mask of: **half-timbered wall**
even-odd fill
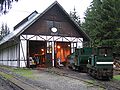
[[[70,42],[71,44],[71,52],[72,54],[75,50],[75,48],[82,48],[83,46],[83,38],[70,37],[60,36],[52,36],[38,35],[21,35],[20,38],[21,42],[20,43],[20,67],[30,66],[28,64],[29,61],[26,60],[29,58],[29,53],[28,55],[29,51],[26,49],[29,48],[28,45],[27,41],[46,41],[48,44],[48,42],[52,42],[51,44],[52,48],[51,46],[52,50],[51,48],[52,52],[52,60],[54,61],[54,57],[55,51],[54,50],[56,41],[57,42]],[[53,64],[54,67],[54,62],[51,64]],[[45,46],[48,48],[47,46],[49,45]]]
[[[27,48],[27,40],[42,41],[44,41],[51,42],[49,41],[54,42],[60,42],[58,41],[63,42],[70,42],[71,44],[71,52],[72,54],[75,50],[75,48],[82,48],[83,46],[83,38],[70,37],[56,36],[51,36],[37,35],[21,35],[20,38],[22,43],[20,44],[22,45],[20,51],[20,55],[21,53],[20,58],[22,56],[21,60],[23,60],[25,57],[25,61],[27,56],[26,57],[27,50],[26,52]]]

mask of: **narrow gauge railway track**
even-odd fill
[[[110,90],[120,90],[120,84],[119,86],[120,81],[114,80],[100,80],[96,79],[91,76],[87,75],[92,78],[90,79],[93,80],[98,84],[101,86],[103,86],[105,89]]]
[[[9,90],[25,90],[16,84],[7,79],[3,76],[1,74],[0,79],[2,83],[3,81],[5,85],[8,85],[6,87],[3,85],[5,88],[5,90],[7,89],[8,90],[9,87]],[[6,74],[9,74],[4,72],[3,71],[0,67],[0,71]]]
[[[4,77],[0,76],[0,86],[1,84],[0,89],[1,90],[1,86],[2,88],[2,90],[25,90],[14,83],[10,81],[5,79]]]
[[[120,88],[119,83],[112,81],[96,81],[99,83],[104,86],[107,90],[120,90]]]
[[[58,69],[54,71],[54,70],[49,71],[51,70],[46,70],[49,72],[53,72],[57,74],[65,76],[76,79],[81,80],[88,83],[98,86],[99,86],[107,90],[120,90],[120,84],[119,86],[120,82],[120,81],[112,80],[99,80],[94,78],[90,76],[86,73],[81,73],[76,71],[72,71],[68,69],[67,70],[65,69]]]
[[[66,71],[66,67],[64,70],[64,68],[60,69],[57,68],[53,69],[44,69],[44,71],[52,73],[56,73],[56,74],[64,76],[75,79],[83,81],[87,83],[102,87],[103,88],[107,90],[120,90],[119,82],[120,83],[119,81],[112,80],[110,81],[104,81],[95,79],[85,73],[81,73],[76,71],[72,71],[68,69]],[[1,68],[0,67],[0,71],[6,73],[7,74],[13,74],[13,77],[14,75],[15,74],[11,73],[11,71]],[[19,90],[25,90],[23,89],[22,88],[18,86],[18,87],[22,89],[16,89]]]
[[[95,80],[96,82],[96,80],[85,73],[81,73],[77,71],[72,71],[68,69],[67,70],[65,69],[57,69],[53,70],[49,69],[45,71],[53,73],[55,73],[59,75],[65,76],[71,78],[83,81],[87,83],[92,84],[96,86],[101,86],[99,87],[105,88],[105,87],[97,83],[94,83]],[[93,80],[93,81],[92,82],[92,80]]]
[[[12,90],[46,90],[41,88],[42,87],[36,87],[31,83],[27,83],[30,81],[26,78],[16,74],[9,70],[2,68],[0,68],[0,72],[2,72],[8,75],[11,75],[13,78],[13,80],[9,79],[8,80],[10,84],[13,84],[11,85],[15,88]],[[3,77],[4,77],[4,76],[3,75]],[[20,78],[22,79],[19,79]],[[26,80],[27,80],[27,81],[26,82]]]
[[[92,77],[90,78],[97,81],[96,82],[103,86],[104,87],[108,90],[120,90],[120,81],[114,79],[110,80],[99,80]],[[115,70],[114,72],[116,72]]]

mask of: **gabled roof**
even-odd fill
[[[25,30],[34,22],[35,22],[37,18],[37,17],[40,15],[36,13],[36,15],[33,15],[35,16],[30,19],[27,19],[27,22],[26,19],[25,19],[19,23],[18,24],[18,25],[16,25],[17,28],[9,34],[3,38],[0,42],[0,45],[12,39],[17,37]],[[25,21],[24,24],[21,25],[21,22],[22,24],[24,20]],[[21,26],[18,26],[19,24]],[[28,16],[29,17],[31,14]],[[34,10],[34,12],[35,12],[35,11]]]
[[[90,38],[89,37],[80,27],[73,19],[71,19],[69,15],[57,1],[56,1],[52,4],[45,10],[40,14],[39,14],[35,11],[32,13],[27,17],[19,23],[14,27],[15,30],[5,37],[0,41],[0,45],[4,43],[13,38],[18,36],[22,33],[31,25],[41,17],[49,10],[55,5],[57,5],[59,8],[60,6],[60,8],[65,14],[68,18],[73,24],[74,25],[78,28],[79,35],[80,33],[81,35],[85,42],[86,41],[90,41]],[[28,18],[32,15],[34,16],[30,18],[30,19]]]

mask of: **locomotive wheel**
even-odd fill
[[[97,79],[100,79],[101,81],[102,77],[102,72],[99,70],[97,70]]]
[[[77,68],[73,65],[71,65],[67,67],[70,68],[68,69],[74,70]]]
[[[72,69],[75,70],[76,70],[76,68],[73,64],[72,66]]]
[[[96,77],[95,74],[95,70],[92,71],[92,76],[95,77]]]
[[[91,70],[92,69],[88,68],[88,74],[91,75]]]

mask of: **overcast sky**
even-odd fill
[[[69,14],[71,10],[72,12],[75,6],[77,12],[81,19],[82,20],[83,20],[84,14],[85,11],[92,1],[93,0],[19,0],[19,2],[15,3],[13,3],[13,7],[12,8],[7,15],[1,16],[0,17],[0,22],[3,21],[7,22],[11,29],[13,27],[18,23],[32,12],[35,10],[36,10],[40,13],[42,12],[50,5],[55,1],[59,1],[57,2],[60,3],[61,7],[62,6]]]

